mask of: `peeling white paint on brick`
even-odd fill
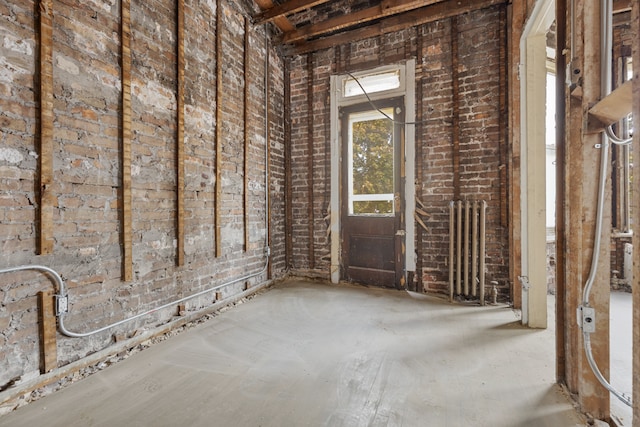
[[[0,148],[0,161],[4,161],[13,164],[17,164],[23,161],[25,159],[22,155],[18,150],[10,148]]]

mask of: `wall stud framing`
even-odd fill
[[[244,109],[243,113],[244,119],[244,187],[243,192],[244,196],[243,201],[244,225],[244,248],[245,252],[249,250],[250,237],[249,233],[250,229],[249,182],[249,176],[250,166],[249,162],[250,152],[250,128],[249,124],[250,116],[250,82],[249,78],[250,74],[250,25],[248,17],[244,17]]]
[[[38,250],[39,255],[49,254],[53,252],[53,207],[54,197],[52,193],[53,173],[53,64],[52,60],[53,42],[53,0],[41,0],[40,7],[39,29],[40,33],[40,137],[39,170],[39,217]]]
[[[122,218],[122,235],[123,251],[122,280],[127,281],[132,280],[132,204],[131,185],[132,181],[131,174],[131,54],[130,43],[131,39],[130,20],[130,0],[121,0],[121,20],[122,90],[122,112],[121,135],[122,140],[121,159],[121,172],[122,188],[121,192]]]
[[[215,187],[215,257],[221,256],[221,220],[222,198],[222,156],[223,152],[222,145],[222,122],[223,118],[222,109],[223,94],[222,85],[223,76],[222,67],[223,52],[222,33],[222,0],[217,0],[216,7],[216,129],[215,133],[216,155],[216,163],[215,174],[216,178]]]
[[[460,123],[459,106],[459,97],[458,56],[458,18],[455,16],[451,18],[451,50],[452,72],[452,136],[452,140],[453,180],[453,200],[459,200],[461,195],[460,190],[460,132],[459,127]]]
[[[307,170],[309,174],[307,182],[308,184],[308,225],[309,247],[308,245],[309,269],[315,269],[314,232],[314,170],[313,166],[314,150],[314,125],[313,98],[314,77],[313,58],[313,53],[307,54],[307,81],[308,85],[307,90],[307,115],[307,129],[308,133],[307,137],[308,143],[307,152]]]
[[[54,305],[55,307],[55,299],[52,290],[42,291],[38,293],[38,306],[40,337],[40,367],[41,373],[46,373],[51,371],[57,367],[57,350],[56,319]]]
[[[177,90],[177,124],[176,159],[177,163],[176,167],[177,183],[176,193],[177,205],[177,257],[176,261],[178,266],[184,266],[184,243],[185,239],[184,230],[184,146],[185,84],[185,63],[184,40],[185,19],[184,12],[184,0],[177,0]]]

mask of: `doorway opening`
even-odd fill
[[[402,288],[404,276],[404,258],[402,254],[403,242],[399,231],[404,229],[402,210],[403,198],[403,182],[400,162],[404,144],[402,123],[404,122],[403,98],[378,101],[374,110],[369,103],[355,105],[341,109],[341,137],[343,153],[341,225],[342,253],[342,279],[371,285]]]
[[[414,210],[415,212],[415,129],[411,123],[415,118],[415,60],[411,59],[402,64],[387,65],[374,69],[331,76],[331,198],[330,221],[331,245],[331,281],[349,280],[379,286],[388,286],[404,289],[414,279],[416,266]]]

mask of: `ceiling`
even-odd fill
[[[253,16],[254,24],[271,23],[281,31],[278,41],[282,46],[286,55],[302,54],[380,35],[395,32],[403,29],[495,5],[509,2],[509,0],[284,0],[276,3],[272,0],[255,0],[262,12]]]
[[[499,4],[509,3],[513,0],[279,0],[254,0],[262,11],[253,16],[254,25],[272,23],[280,32],[277,42],[281,45],[283,53],[288,56],[307,53],[389,33]],[[619,12],[629,8],[632,0],[614,0],[614,12]]]

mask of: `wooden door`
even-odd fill
[[[403,226],[403,155],[403,98],[376,101],[377,110],[370,103],[342,108],[340,112],[343,154],[342,161],[341,229],[342,243],[341,263],[342,279],[371,285],[400,288],[404,286],[404,235],[401,231]]]

